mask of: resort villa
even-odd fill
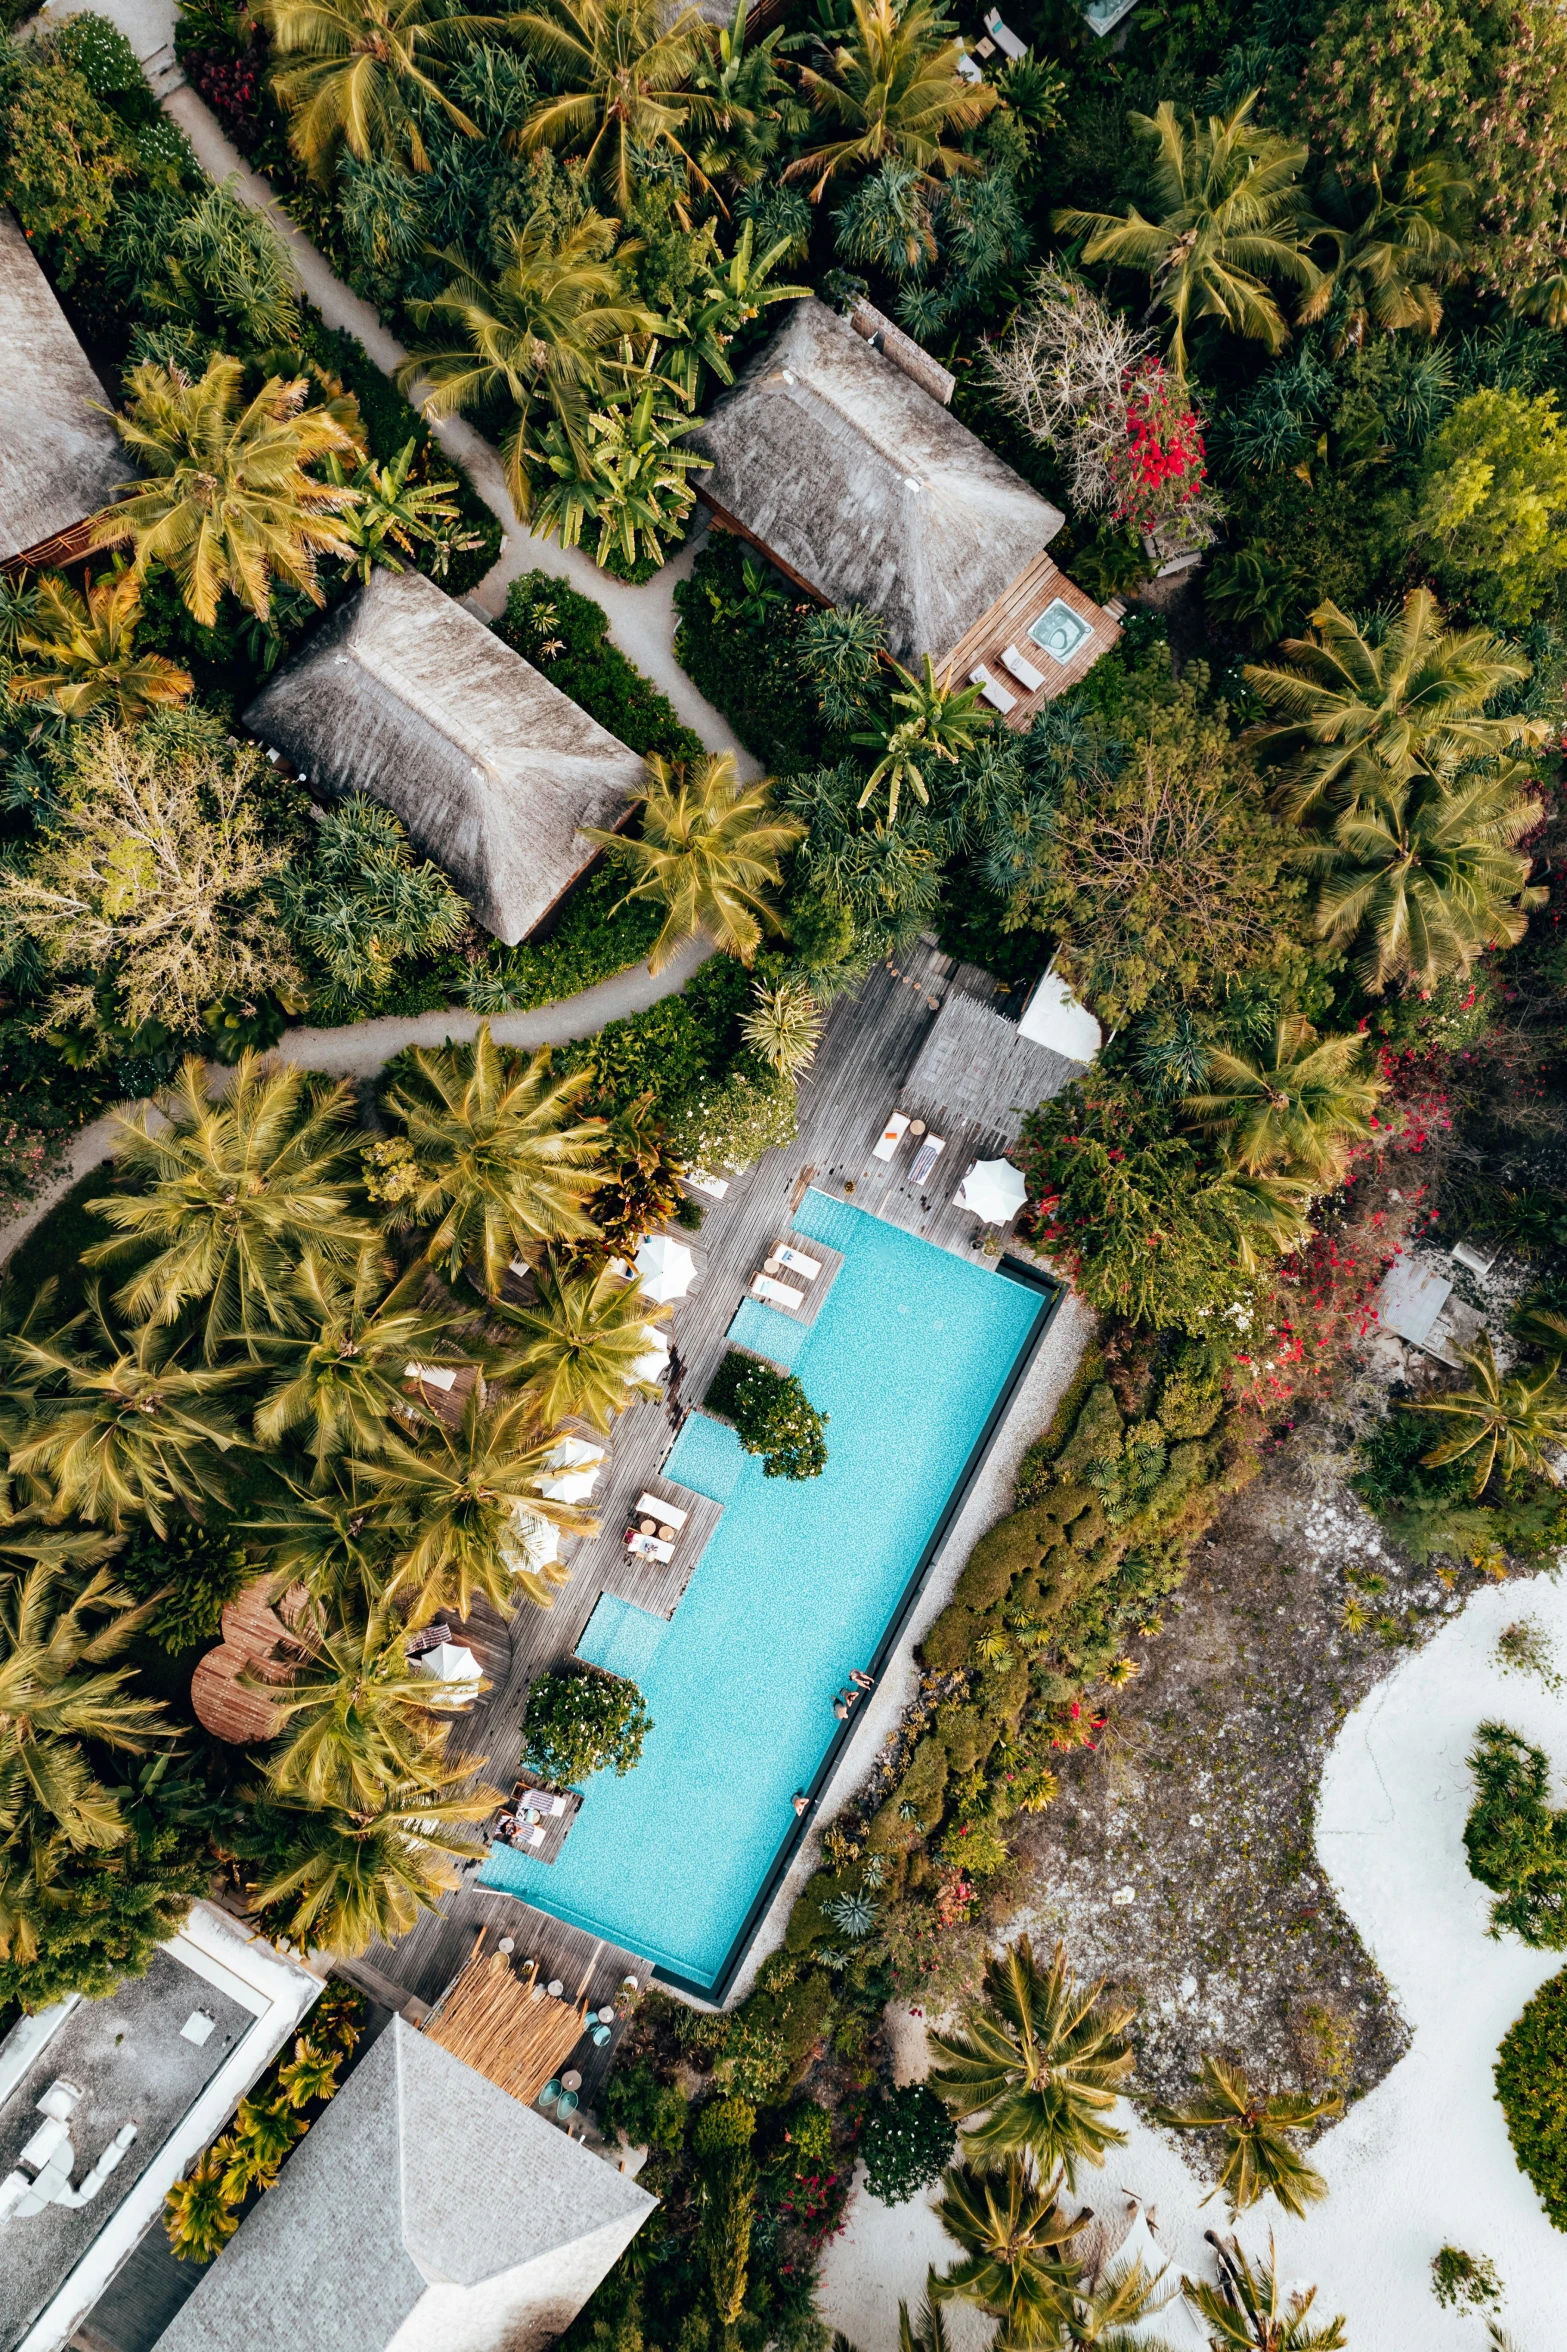
[[[71,563],[85,552],[88,522],[107,502],[131,469],[108,412],[111,406],[28,242],[9,211],[0,206],[0,347],[7,359],[0,391],[0,570]]]
[[[721,524],[755,544],[806,593],[823,604],[866,606],[883,616],[891,655],[906,667],[931,654],[938,672],[976,685],[1012,729],[1025,730],[1043,705],[1079,681],[1120,635],[1116,610],[1101,608],[1056,567],[1046,551],[1065,517],[949,412],[955,379],[916,344],[863,300],[847,319],[813,297],[791,305],[785,322],[719,400],[691,445],[713,462],[693,480],[699,497]]]

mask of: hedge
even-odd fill
[[[673,761],[701,759],[706,753],[700,737],[681,722],[670,700],[608,641],[610,622],[602,607],[555,575],[537,569],[512,583],[505,613],[496,626],[502,639],[632,750],[644,755],[655,753]]]
[[[1557,2229],[1567,2230],[1567,1974],[1566,1970],[1542,1986],[1503,2040],[1495,2072],[1497,2093],[1518,2164],[1541,2198],[1548,2218]]]

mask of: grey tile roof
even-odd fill
[[[564,2323],[655,2205],[644,2190],[395,2016],[160,2340],[159,2352],[275,2352],[284,2344],[308,2345],[322,2352],[381,2352],[432,2287],[474,2287],[527,2264],[546,2288],[552,2272],[562,2280]]]
[[[786,321],[715,407],[690,445],[714,461],[711,470],[692,477],[703,499],[763,545],[791,573],[830,603],[861,603],[883,614],[891,650],[902,661],[946,654],[1061,528],[1064,517],[929,394],[860,336],[848,321],[814,298],[790,305]]]
[[[417,573],[378,572],[330,615],[247,709],[244,723],[325,793],[361,792],[390,806],[402,819],[416,848],[444,867],[486,928],[510,945],[530,932],[595,853],[577,829],[615,825],[645,778],[642,761],[455,600]]]
[[[0,372],[0,561],[6,561],[76,526],[110,502],[112,491],[134,471],[104,410],[111,406],[25,238],[10,212],[0,207],[0,346],[6,365]]]
[[[898,1097],[901,1108],[921,1113],[933,1127],[964,1125],[1015,1142],[1025,1116],[1043,1101],[1056,1095],[1085,1067],[1021,1035],[1017,1024],[965,992],[950,992],[927,1036]]]

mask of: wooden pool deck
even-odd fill
[[[795,1212],[810,1186],[868,1210],[966,1259],[984,1261],[984,1226],[951,1202],[972,1159],[999,1157],[1006,1139],[1000,1125],[941,1125],[946,1148],[924,1187],[909,1181],[917,1142],[907,1136],[890,1165],[871,1156],[893,1109],[933,1122],[944,1106],[907,1097],[905,1083],[950,991],[1005,1010],[1008,997],[988,973],[957,963],[925,941],[895,965],[879,966],[856,994],[833,1005],[816,1058],[799,1091],[799,1137],[732,1180],[724,1200],[708,1203],[697,1251],[701,1277],[665,1324],[672,1343],[671,1376],[660,1402],[640,1401],[618,1420],[592,1504],[601,1532],[562,1546],[571,1576],[548,1610],[523,1605],[508,1626],[484,1605],[460,1629],[493,1686],[453,1727],[451,1750],[484,1759],[485,1777],[505,1794],[521,1769],[523,1715],[531,1681],[572,1656],[601,1593],[606,1591],[660,1615],[671,1615],[720,1516],[720,1506],[701,1498],[669,1565],[628,1560],[621,1537],[643,1489],[674,1492],[659,1474],[687,1410],[698,1404],[724,1353],[729,1325],[764,1259],[793,1228]],[[367,1989],[432,2004],[466,1959],[479,1923],[507,1919],[518,1962],[538,1956],[573,1996],[586,1975],[593,2007],[610,1998],[628,1973],[648,1983],[651,1966],[505,1894],[474,1886],[475,1870],[441,1915],[427,1915],[398,1945],[374,1947],[365,1960]],[[588,2044],[572,2060],[584,2075],[583,2105],[606,2072],[612,2052]]]

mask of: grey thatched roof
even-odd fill
[[[0,350],[6,357],[0,376],[0,561],[6,562],[76,526],[109,503],[114,489],[133,472],[106,411],[110,404],[25,238],[9,211],[0,208]]]
[[[1085,1067],[1021,1035],[1017,1025],[971,995],[955,990],[948,995],[898,1096],[900,1107],[917,1112],[936,1130],[967,1126],[984,1135],[995,1134],[1010,1143],[1018,1138],[1024,1118],[1041,1102],[1057,1094]]]
[[[578,828],[614,826],[643,785],[644,763],[461,605],[419,574],[379,572],[328,618],[244,713],[248,728],[281,751],[316,790],[365,793],[395,810],[418,849],[441,865],[468,899],[478,920],[508,945],[529,933],[595,853]]]
[[[693,478],[703,500],[767,549],[785,570],[830,603],[859,602],[884,616],[890,648],[901,661],[946,654],[1062,526],[1063,516],[845,319],[814,298],[790,305],[784,324],[721,400],[691,445],[713,461],[712,470]]]
[[[394,2016],[159,2341],[159,2352],[273,2352],[292,2343],[337,2352],[380,2352],[430,2297],[407,2341],[468,2341],[451,2289],[475,2289],[529,2265],[528,2303],[559,2315],[549,2333],[560,2331],[655,2206],[645,2191],[405,2022]],[[484,2307],[498,2342],[508,2296],[493,2289],[502,2308]]]

